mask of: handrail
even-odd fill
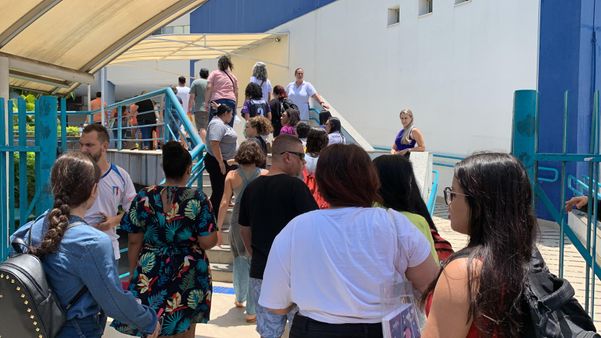
[[[574,194],[579,195],[583,195],[587,194],[589,190],[589,186],[588,184],[572,175],[568,175],[567,177],[568,181],[568,189],[572,191]],[[597,182],[597,188],[598,186],[597,193],[597,198],[601,200],[601,193],[599,193],[599,189],[601,186],[601,184]],[[583,177],[584,181],[590,179],[586,176]],[[577,186],[582,186],[581,187],[584,189],[579,189]],[[574,183],[577,185],[575,188]]]
[[[113,123],[113,128],[107,128],[111,134],[117,131],[117,149],[122,149],[122,141],[127,139],[123,138],[123,131],[130,129],[140,128],[140,126],[123,126],[121,122],[124,116],[122,107],[159,96],[164,96],[164,106],[161,108],[163,112],[163,122],[145,126],[162,126],[163,135],[159,135],[158,139],[166,141],[175,139],[175,133],[170,122],[172,118],[176,118],[179,124],[183,125],[186,135],[190,142],[190,155],[195,163],[193,164],[191,176],[187,183],[188,188],[197,182],[198,188],[202,190],[202,173],[205,168],[203,154],[206,148],[192,123],[183,108],[179,103],[175,94],[169,87],[160,89],[135,97],[108,105],[104,109],[105,114],[110,114],[111,111],[116,110],[117,116],[106,119],[107,126]],[[84,115],[91,122],[94,114],[101,113],[102,109],[90,111],[67,112],[63,110],[63,118],[61,118],[61,124],[66,123],[65,115]],[[129,276],[129,272],[118,275],[121,280]],[[152,111],[138,112],[138,115],[155,113],[153,109]],[[155,138],[147,139],[139,139],[135,138],[132,140],[141,141],[155,140]],[[119,250],[123,254],[128,252],[128,248],[123,248]],[[66,125],[62,125],[63,135],[66,135]],[[171,115],[175,112],[174,116]]]
[[[430,214],[431,215],[433,215],[435,210],[435,204],[437,194],[439,179],[439,171],[437,170],[432,170],[434,177],[432,182],[432,186],[428,200],[427,207]]]

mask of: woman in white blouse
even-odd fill
[[[321,153],[317,166],[316,177],[320,192],[332,208],[305,213],[293,219],[277,236],[271,248],[264,276],[259,303],[274,313],[285,314],[296,304],[300,310],[293,322],[290,337],[382,337],[382,316],[401,306],[401,299],[383,304],[380,289],[408,278],[416,290],[424,290],[436,276],[438,268],[431,255],[427,240],[405,217],[396,211],[372,207],[373,203],[380,200],[377,193],[379,186],[378,175],[367,153],[360,146],[336,144],[325,148]]]

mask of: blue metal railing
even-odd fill
[[[56,121],[58,103],[55,97],[41,96],[35,103],[35,111],[30,113],[34,118],[33,122],[27,122],[26,101],[19,97],[15,103],[10,99],[7,104],[8,110],[4,111],[4,99],[0,97],[0,225],[0,260],[4,260],[7,256],[9,251],[9,237],[19,224],[28,221],[34,214],[39,214],[52,206],[52,199],[49,193],[48,183],[51,169],[56,157],[57,119]],[[33,196],[29,197],[30,178],[35,178]],[[35,127],[35,135],[27,134],[27,126]],[[15,159],[18,155],[18,172],[15,168]],[[16,192],[19,192],[18,209],[16,205]],[[28,159],[28,154],[33,154],[32,158]],[[16,188],[16,179],[20,182]]]
[[[555,205],[545,191],[540,180],[531,180],[537,198],[555,221],[560,225],[559,258],[559,276],[562,277],[564,272],[565,242],[565,236],[569,239],[582,257],[586,264],[585,275],[585,286],[584,307],[594,320],[596,279],[601,279],[601,268],[597,260],[598,214],[597,206],[600,199],[598,180],[601,159],[599,121],[599,91],[592,92],[592,111],[590,123],[589,144],[588,153],[568,153],[569,92],[565,90],[563,98],[563,114],[562,147],[560,152],[552,153],[539,151],[538,144],[540,119],[538,93],[534,90],[520,90],[515,92],[514,101],[514,122],[512,146],[513,153],[520,157],[531,177],[536,177],[536,171],[541,169],[536,165],[542,161],[555,163],[561,166],[558,183],[555,187],[559,192],[559,202]],[[579,238],[576,233],[567,223],[567,214],[565,207],[568,191],[588,197],[588,202],[586,226],[583,230],[586,235],[584,241]],[[584,181],[578,180],[567,172],[568,165],[573,166],[578,165],[588,167],[588,174]],[[530,126],[527,128],[520,128],[520,126]]]
[[[188,182],[188,187],[196,183],[198,187],[202,188],[201,178],[204,167],[204,158],[203,153],[206,147],[202,142],[198,133],[171,88],[166,87],[145,94],[108,105],[104,109],[106,118],[105,123],[110,134],[114,140],[113,146],[118,150],[123,150],[125,142],[134,143],[137,149],[143,142],[166,142],[176,140],[185,143],[190,151],[194,164],[190,180]],[[83,116],[86,122],[93,123],[93,115],[102,113],[102,109],[90,111],[61,111],[62,142],[62,150],[66,151],[68,147],[68,141],[66,137],[67,116]],[[150,100],[159,106],[153,110],[137,112],[136,116],[129,110],[132,105],[146,100]],[[130,124],[130,120],[148,114],[155,114],[159,112],[159,117],[156,123],[144,125]],[[139,137],[141,128],[157,128],[156,137],[146,138]],[[183,127],[183,133],[179,130]],[[70,142],[77,142],[76,139]]]
[[[191,187],[195,182],[198,188],[202,190],[202,173],[205,169],[204,160],[204,151],[206,147],[202,142],[195,128],[184,111],[175,94],[170,88],[164,88],[112,104],[105,107],[106,118],[105,123],[109,132],[114,138],[114,145],[117,150],[122,150],[126,141],[137,145],[144,142],[166,142],[175,140],[186,143],[193,161],[191,176],[187,184]],[[61,136],[62,150],[66,151],[68,147],[67,135],[67,116],[83,116],[85,121],[92,124],[94,115],[101,113],[102,109],[91,111],[66,111],[61,111]],[[159,103],[160,107],[149,111],[138,111],[135,117],[128,109],[130,105],[149,99],[155,103]],[[130,124],[130,119],[147,114],[154,114],[159,111],[157,123],[145,125]],[[153,127],[158,129],[156,137],[146,138],[139,137],[139,129],[145,127]],[[129,277],[129,272],[119,275],[120,279]],[[123,254],[128,253],[128,248],[123,248],[119,250]],[[179,126],[184,128],[182,133]]]

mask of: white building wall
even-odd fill
[[[271,32],[289,32],[289,66],[287,78],[271,77],[272,83],[285,84],[292,80],[295,67],[304,67],[306,80],[311,82],[373,145],[391,145],[401,125],[397,114],[404,108],[413,109],[416,125],[423,131],[427,147],[430,151],[465,155],[478,150],[510,150],[513,93],[515,89],[536,88],[537,81],[538,29],[539,1],[527,0],[472,0],[456,6],[454,0],[434,0],[433,13],[418,17],[418,0],[341,0],[275,28]],[[388,7],[400,6],[400,23],[387,27]],[[253,57],[262,54],[261,47],[246,54]]]

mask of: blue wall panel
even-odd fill
[[[588,152],[590,141],[590,123],[594,90],[599,90],[598,79],[595,79],[597,70],[595,56],[599,51],[598,43],[593,39],[594,28],[599,30],[601,6],[595,6],[595,0],[545,0],[541,1],[539,67],[539,76],[538,80],[540,125],[538,143],[539,152],[562,152],[564,92],[568,90],[568,152]],[[547,183],[543,188],[559,209],[560,185]],[[586,175],[587,171],[585,165],[569,165],[567,174]],[[537,210],[540,217],[549,218],[550,214],[542,207],[538,205]],[[560,168],[560,163],[541,163],[541,165]]]
[[[210,0],[190,14],[190,27],[191,33],[261,33],[319,8],[335,1],[335,0],[242,0]]]

